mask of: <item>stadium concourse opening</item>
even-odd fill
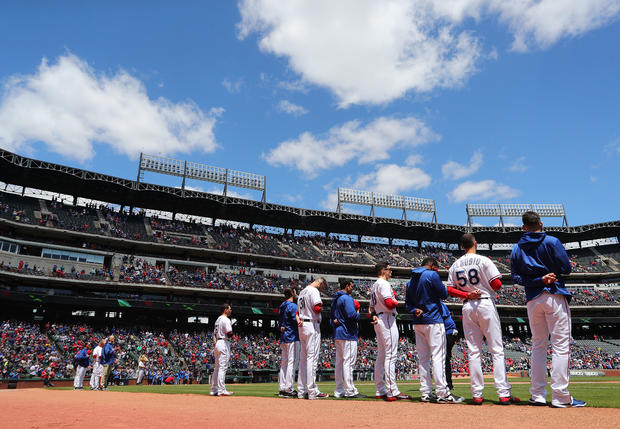
[[[528,370],[531,348],[523,288],[511,283],[509,249],[501,246],[516,242],[521,233],[518,227],[472,227],[308,210],[133,181],[31,159],[0,150],[0,179],[6,184],[0,195],[0,303],[2,335],[2,379],[33,380],[40,384],[74,377],[73,356],[79,347],[114,333],[119,360],[111,379],[119,383],[136,381],[139,360],[143,354],[148,362],[145,383],[206,383],[213,367],[211,333],[223,301],[232,304],[233,337],[229,381],[267,382],[276,379],[279,357],[277,318],[284,288],[301,288],[320,275],[329,283],[323,294],[323,321],[319,379],[333,379],[335,350],[327,315],[340,278],[353,279],[353,295],[362,305],[358,359],[354,371],[357,380],[371,380],[377,344],[368,313],[370,288],[375,279],[374,264],[385,260],[393,267],[392,287],[399,302],[397,325],[401,339],[400,350],[407,358],[397,364],[397,377],[405,381],[417,376],[412,319],[402,305],[410,270],[430,255],[439,261],[439,275],[445,282],[448,268],[463,253],[454,247],[463,233],[472,230],[479,241],[491,245],[481,253],[491,258],[502,274],[504,284],[497,298],[508,371],[519,374]],[[565,279],[573,295],[571,306],[573,329],[572,370],[619,370],[620,248],[620,221],[611,221],[603,224],[550,228],[548,232],[566,242],[581,242],[612,238],[606,245],[568,249],[573,273]],[[467,373],[464,341],[460,339],[453,347],[453,373]],[[451,299],[447,304],[461,333],[461,300]],[[364,236],[383,237],[373,242],[355,238]],[[484,370],[489,372],[491,361],[483,358]],[[229,224],[220,220],[239,222],[245,225]],[[342,239],[343,234],[354,236],[352,240]]]

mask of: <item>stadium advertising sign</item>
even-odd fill
[[[584,376],[588,377],[605,376],[605,372],[601,371],[593,370],[570,370],[570,376]]]

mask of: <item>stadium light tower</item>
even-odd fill
[[[402,210],[404,220],[407,221],[407,211],[413,211],[431,213],[433,217],[432,220],[437,225],[436,205],[435,200],[389,194],[343,188],[338,188],[338,199],[337,212],[342,216],[342,204],[351,204],[369,206],[371,207],[371,215],[375,220],[375,207],[380,207],[398,209]]]
[[[143,171],[149,171],[183,178],[181,189],[185,191],[186,178],[216,183],[224,185],[223,194],[226,198],[229,186],[262,191],[262,203],[266,204],[266,178],[265,176],[197,163],[190,161],[183,161],[165,157],[145,154],[141,152],[138,170],[137,183],[141,180]]]
[[[509,217],[521,217],[525,212],[530,211],[538,213],[540,217],[560,217],[564,220],[562,226],[568,228],[568,224],[565,209],[563,204],[552,204],[544,203],[540,204],[466,204],[467,220],[467,224],[470,229],[472,226],[472,219],[475,217],[499,217],[499,225],[505,230],[504,218]]]

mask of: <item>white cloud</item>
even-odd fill
[[[396,0],[379,2],[375,0],[291,0],[284,2],[277,0],[240,0],[239,7],[242,21],[237,25],[240,40],[257,33],[260,50],[287,59],[291,69],[300,75],[302,81],[327,88],[337,96],[341,107],[359,103],[387,103],[410,92],[424,93],[440,87],[453,88],[463,84],[476,70],[479,59],[497,56],[493,46],[488,54],[484,54],[481,40],[473,30],[484,21],[498,20],[514,36],[512,48],[518,51],[549,47],[562,38],[578,36],[615,20],[620,10],[620,0]]]
[[[479,151],[474,152],[467,165],[464,165],[454,161],[449,161],[442,166],[442,171],[443,177],[447,179],[458,180],[471,175],[475,173],[479,170],[483,163],[483,157],[482,152],[478,150]]]
[[[349,177],[345,181],[345,186],[354,189],[377,192],[402,195],[407,193],[407,191],[422,189],[428,187],[431,183],[431,177],[421,169],[412,165],[407,165],[403,166],[395,164],[378,164],[373,167],[373,171],[358,175],[356,179],[352,181]],[[336,210],[338,197],[337,193],[334,189],[334,184],[330,183],[325,188],[328,193],[326,199],[319,204],[327,210]],[[347,212],[352,213],[361,214],[361,211],[347,208]]]
[[[456,202],[488,200],[496,201],[497,200],[504,200],[513,198],[520,194],[518,191],[506,185],[497,182],[493,180],[484,180],[479,182],[467,181],[459,184],[454,190],[447,194],[447,196],[451,201]]]
[[[304,94],[308,93],[309,90],[306,84],[300,80],[297,80],[293,81],[282,81],[278,83],[278,86],[283,89],[294,92],[299,92]]]
[[[135,158],[143,151],[162,154],[185,153],[195,150],[211,153],[218,147],[214,134],[216,119],[224,110],[217,108],[206,114],[192,101],[175,103],[164,98],[150,99],[142,82],[125,71],[121,71],[109,76],[97,72],[84,61],[71,53],[60,57],[56,63],[51,64],[44,58],[36,73],[29,75],[15,75],[9,78],[2,90],[0,97],[0,146],[13,150],[34,151],[34,143],[41,142],[50,150],[67,157],[83,161],[95,157],[94,143],[107,144],[119,153]]]
[[[270,165],[294,167],[305,173],[311,177],[315,177],[320,171],[345,164],[355,159],[360,165],[389,159],[389,152],[396,147],[414,147],[432,141],[438,140],[438,136],[421,121],[413,117],[399,118],[380,117],[364,127],[359,121],[351,121],[339,126],[332,127],[324,136],[316,136],[309,132],[304,132],[296,139],[286,141],[262,156]]]
[[[394,164],[379,164],[374,167],[374,170],[366,174],[359,176],[353,185],[353,189],[358,189],[386,193],[400,194],[406,191],[412,190],[416,190],[428,187],[431,182],[431,177],[420,168],[411,166],[401,166]]]
[[[297,117],[307,114],[309,111],[302,106],[293,103],[287,100],[282,100],[278,103],[277,107],[280,112],[283,112],[291,115]]]
[[[244,80],[241,78],[235,81],[232,81],[227,78],[226,78],[222,81],[222,85],[230,94],[235,94],[239,93],[241,89],[244,84]]]
[[[509,168],[510,171],[515,172],[523,172],[527,171],[528,167],[525,163],[526,159],[524,156],[517,158]]]

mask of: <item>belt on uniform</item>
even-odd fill
[[[227,338],[225,337],[217,337],[217,340],[227,340]]]
[[[381,315],[383,314],[390,315],[394,315],[394,313],[390,312],[380,312],[378,313],[377,314],[377,315]]]
[[[304,322],[312,322],[315,320],[311,319],[300,319]],[[318,320],[317,321],[318,323]]]
[[[462,302],[465,303],[469,301],[480,300],[487,299],[491,299],[488,297],[479,297],[481,298],[473,299],[466,299]]]

